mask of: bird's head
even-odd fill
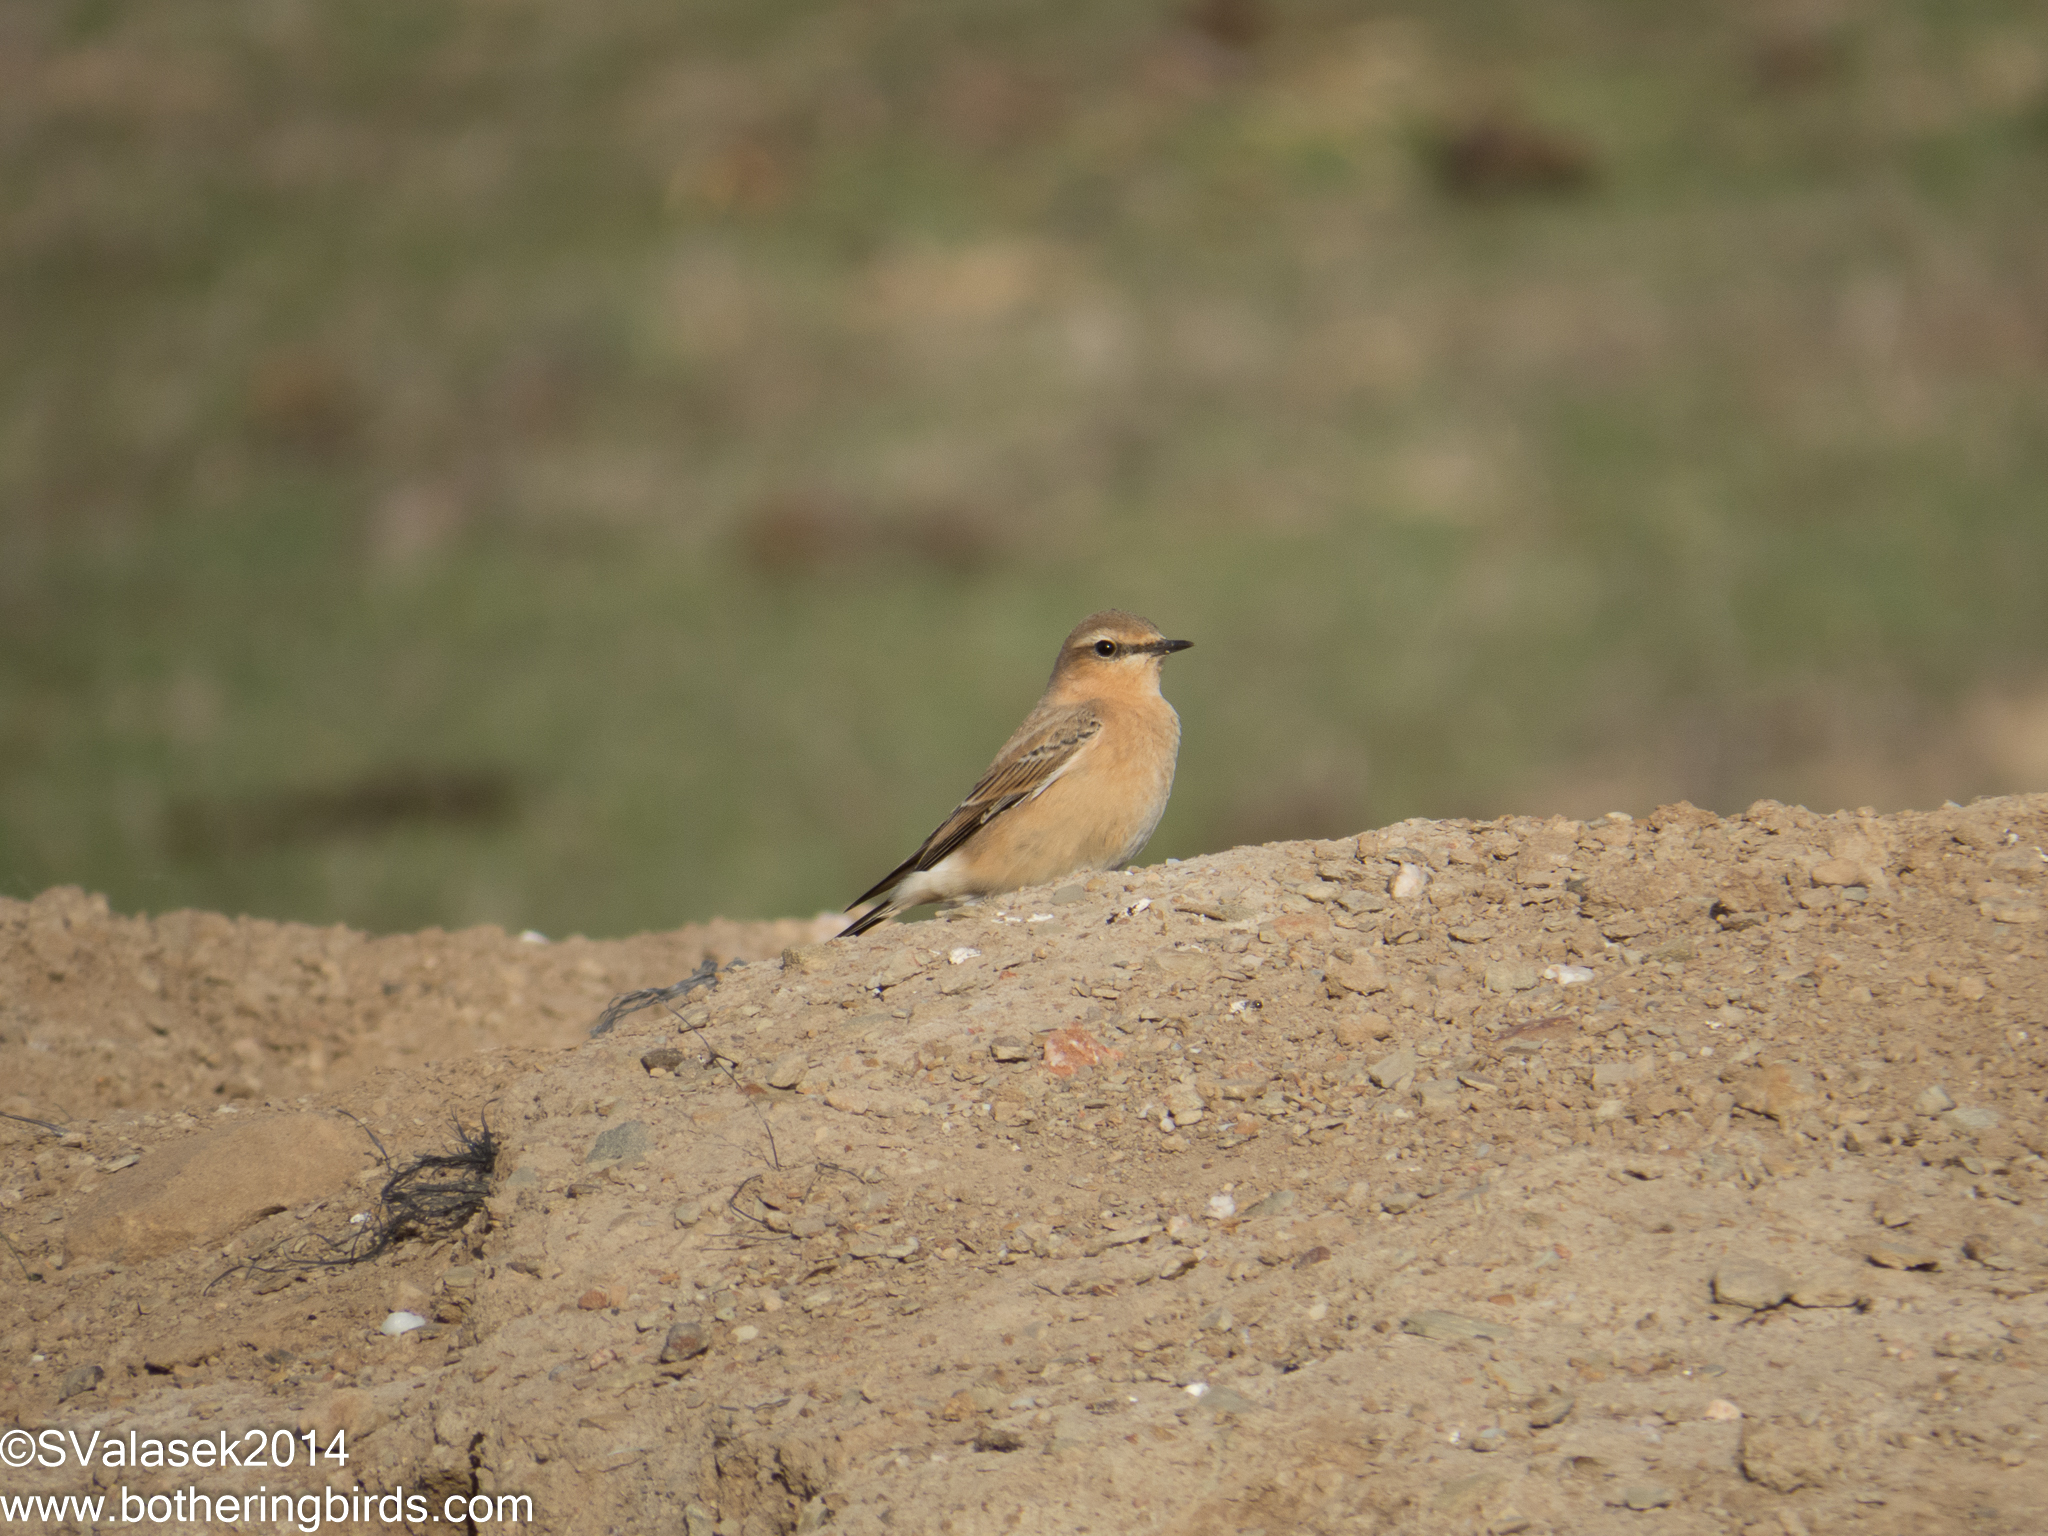
[[[1167,639],[1152,622],[1118,610],[1106,610],[1089,616],[1069,634],[1062,646],[1052,677],[1054,686],[1136,686],[1156,688],[1160,665],[1168,654],[1191,647],[1191,641]]]

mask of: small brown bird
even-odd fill
[[[962,803],[910,857],[848,906],[849,911],[873,902],[840,936],[860,934],[897,912],[928,902],[955,901],[1046,883],[1074,873],[1121,867],[1136,858],[1152,834],[1170,796],[1180,736],[1178,716],[1159,690],[1163,657],[1193,643],[1166,639],[1150,621],[1112,609],[1091,615],[1071,632],[1060,649],[1046,692]]]

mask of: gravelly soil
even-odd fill
[[[281,1471],[0,1470],[2,1494],[333,1487],[532,1497],[532,1525],[560,1532],[1620,1532],[2039,1532],[2048,1502],[2048,1053],[2048,795],[1887,817],[1759,805],[1737,819],[1671,806],[1644,820],[1407,823],[1342,841],[1269,845],[1033,893],[850,941],[809,944],[810,924],[543,946],[487,932],[378,938],[185,914],[121,920],[74,891],[0,906],[0,1108],[62,1126],[0,1122],[0,1220],[15,1278],[0,1293],[0,1414],[9,1424],[163,1436],[262,1427],[347,1435],[348,1465]],[[294,1267],[348,1236],[383,1180],[367,1131],[396,1159],[443,1150],[486,1117],[500,1144],[486,1202],[458,1233],[411,1239],[356,1267]],[[591,1039],[605,997],[685,974],[705,952],[760,957]],[[378,1331],[395,1307],[429,1320],[399,1338]]]

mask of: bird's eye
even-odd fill
[[[1114,641],[1102,639],[1096,642],[1093,648],[1096,654],[1106,658],[1114,656],[1117,652],[1117,647]]]

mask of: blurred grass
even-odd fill
[[[1309,3],[894,5],[268,3],[0,0],[0,891],[79,881],[140,910],[188,904],[382,928],[483,921],[598,933],[837,905],[895,860],[949,807],[1035,696],[1058,636],[1092,607],[1125,605],[1198,642],[1166,675],[1187,729],[1178,790],[1149,857],[1429,816],[1783,799],[1896,806],[2048,782],[2048,24],[2017,2],[1659,10],[1612,0],[1386,6]]]

